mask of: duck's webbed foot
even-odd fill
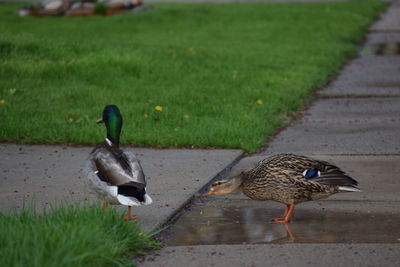
[[[127,221],[128,220],[135,220],[140,218],[137,216],[133,216],[131,215],[131,211],[132,207],[130,206],[128,206],[128,208],[127,215],[123,217],[123,220]]]
[[[287,223],[290,221],[285,220],[285,218],[274,218],[273,221],[277,223]]]
[[[286,205],[284,216],[283,218],[274,218],[273,221],[277,223],[286,223],[290,222],[291,217],[293,213],[295,205],[293,204],[289,204],[291,205]]]
[[[124,215],[123,220],[127,221],[128,220],[135,220],[140,218],[137,216],[125,216]]]

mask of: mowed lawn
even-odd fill
[[[356,53],[355,43],[361,41],[367,27],[385,6],[379,0],[364,0],[332,3],[294,4],[261,3],[217,4],[158,3],[153,10],[136,14],[126,14],[109,17],[98,16],[74,18],[55,17],[51,18],[17,17],[14,12],[20,4],[0,4],[0,141],[19,141],[29,143],[65,143],[94,144],[103,140],[104,128],[95,124],[105,104],[115,104],[120,107],[124,120],[121,143],[143,146],[180,146],[241,148],[247,151],[256,151],[271,133],[285,123],[285,116],[300,109],[314,88],[320,87],[337,72],[344,60]]]

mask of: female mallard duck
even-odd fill
[[[231,193],[240,190],[248,197],[255,200],[272,200],[286,204],[286,208],[283,218],[275,218],[274,221],[278,223],[286,223],[290,221],[295,205],[302,202],[324,198],[336,193],[345,192],[357,192],[362,191],[356,187],[357,181],[348,176],[337,167],[327,162],[316,160],[303,156],[291,154],[278,154],[262,160],[252,169],[242,172],[238,175],[228,180],[222,180],[214,182],[208,192],[199,196],[216,195],[222,195]]]
[[[98,194],[100,198],[104,200],[102,208],[107,209],[108,203],[113,204],[120,204],[128,206],[127,216],[124,217],[125,220],[136,219],[139,217],[131,215],[131,206],[147,205],[152,203],[152,200],[146,192],[146,180],[141,166],[139,161],[133,153],[124,151],[119,148],[119,141],[122,124],[122,117],[117,106],[113,105],[109,105],[104,108],[102,118],[96,123],[105,123],[107,134],[106,139],[92,151],[88,159],[87,168],[88,176],[91,188]]]

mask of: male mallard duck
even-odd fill
[[[113,204],[120,204],[128,206],[127,216],[124,217],[125,220],[136,219],[139,217],[131,216],[131,206],[147,205],[152,203],[152,200],[146,192],[146,183],[145,176],[139,161],[133,153],[124,151],[119,148],[119,141],[122,124],[122,117],[117,106],[113,105],[107,105],[104,109],[102,117],[97,123],[105,123],[107,134],[106,140],[93,149],[88,159],[87,166],[88,178],[90,182],[89,184],[94,191],[98,194],[100,198],[104,200],[102,208],[107,209],[108,203]]]
[[[302,156],[291,154],[279,154],[261,160],[254,168],[243,172],[233,178],[214,182],[208,192],[198,196],[217,195],[222,195],[231,193],[240,190],[248,197],[255,200],[272,200],[286,204],[286,208],[283,218],[275,218],[274,221],[278,223],[286,223],[290,221],[295,205],[302,202],[324,198],[336,193],[345,192],[358,192],[362,191],[355,186],[359,183],[348,176],[336,166],[329,163]]]

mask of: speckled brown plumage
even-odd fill
[[[272,200],[286,204],[285,212],[283,218],[274,218],[275,222],[281,223],[285,223],[289,222],[294,210],[296,204],[307,201],[325,198],[335,193],[344,192],[361,191],[355,186],[359,183],[347,175],[336,166],[324,161],[317,160],[303,156],[291,154],[279,154],[264,159],[257,164],[254,168],[243,172],[236,173],[228,179],[224,179],[214,182],[207,193],[201,194],[198,196],[219,195],[224,195],[241,190],[248,197],[255,200]]]
[[[256,167],[243,173],[242,178],[242,190],[245,195],[252,199],[259,200],[272,200],[286,204],[295,204],[307,201],[324,198],[336,193],[340,192],[339,186],[354,186],[358,183],[348,176],[337,167],[327,162],[316,160],[303,156],[291,154],[279,154],[267,158],[259,162]],[[311,169],[318,169],[321,173],[320,177],[308,179],[302,175],[303,171]]]

